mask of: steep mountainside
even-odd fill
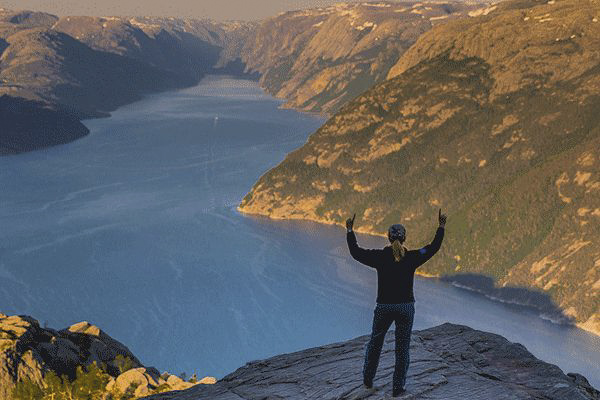
[[[309,111],[332,112],[376,83],[384,80],[390,69],[422,33],[437,25],[474,11],[478,2],[446,1],[428,1],[424,2],[411,1],[403,2],[340,3],[329,7],[288,12],[266,20],[259,26],[247,42],[242,52],[242,58],[250,71],[258,71],[261,75],[260,83],[269,93],[287,100],[287,106]]]
[[[224,47],[231,53],[230,46],[239,53],[241,44],[255,24],[238,22],[220,23],[209,20],[183,19],[149,17],[63,17],[53,25],[53,29],[69,34],[94,49],[113,53],[139,60],[161,69],[174,72],[180,76],[186,76],[195,81],[211,70],[219,60]]]
[[[406,393],[399,399],[461,400],[527,400],[531,399],[548,400],[585,400],[600,399],[600,392],[590,386],[582,375],[570,373],[565,375],[557,366],[546,363],[534,357],[520,344],[510,342],[501,336],[459,325],[446,323],[435,327],[419,331],[413,331],[410,348],[411,361],[406,384]],[[391,383],[394,365],[394,341],[393,332],[387,332],[373,389],[369,390],[362,386],[362,366],[365,346],[369,336],[363,336],[347,341],[276,356],[268,359],[251,362],[223,378],[214,385],[199,385],[183,391],[163,393],[151,396],[146,399],[183,400],[202,399],[225,400],[262,399],[360,399],[371,400],[391,398]]]
[[[74,115],[99,115],[103,112],[109,111],[124,103],[138,99],[142,93],[183,85],[189,80],[139,61],[107,52],[94,50],[71,36],[56,30],[43,28],[31,28],[22,30],[7,37],[8,46],[0,57],[0,78],[3,84],[0,88],[0,94],[8,94],[12,96],[45,101],[72,111]]]
[[[261,177],[239,206],[240,211],[278,218],[299,218],[343,225],[346,218],[357,212],[357,231],[385,235],[390,224],[400,222],[408,227],[407,247],[417,248],[431,240],[438,207],[448,212],[447,235],[440,253],[421,268],[423,273],[446,277],[477,287],[477,276],[490,276],[500,285],[507,300],[537,303],[544,313],[553,302],[564,311],[564,319],[574,319],[581,327],[600,334],[600,187],[600,91],[600,3],[589,0],[564,0],[560,1],[512,0],[482,10],[477,17],[453,20],[428,32],[397,62],[388,79],[346,105],[298,149]]]
[[[5,95],[1,95],[0,100],[0,155],[13,154],[37,149],[57,144],[69,142],[86,135],[90,132],[77,118],[63,111],[54,109],[46,104],[41,102]]]
[[[46,14],[32,18],[40,13],[4,11],[0,19],[0,34],[5,44],[0,63],[0,94],[4,93],[28,98],[42,99],[75,108],[80,107],[85,112],[112,110],[118,105],[128,102],[146,92],[187,85],[191,85],[212,69],[219,60],[221,50],[226,47],[240,48],[239,42],[247,35],[252,24],[230,23],[216,23],[209,20],[190,20],[167,18],[85,17],[64,17],[60,19]]]

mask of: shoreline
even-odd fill
[[[448,283],[457,288],[477,293],[495,302],[520,306],[535,312],[538,317],[557,325],[574,327],[586,332],[600,337],[600,331],[589,328],[585,322],[581,322],[571,323],[557,320],[545,314],[537,307],[517,301],[506,300],[495,296],[477,287],[474,287],[452,281],[452,276],[443,277],[438,274],[431,274],[416,271],[415,274],[425,278],[443,280]],[[240,206],[241,201],[236,205],[235,210],[244,215],[251,216],[261,216],[273,220],[300,220],[309,221],[329,225],[338,225],[345,229],[343,225],[335,221],[325,220],[321,220],[317,218],[305,217],[290,217],[286,218],[282,217],[271,217],[270,215],[262,213],[255,213],[243,210]],[[387,238],[385,234],[378,233],[367,230],[355,229],[353,230],[358,233]]]

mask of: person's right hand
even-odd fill
[[[356,214],[354,213],[353,217],[346,220],[346,223],[347,231],[351,231],[353,229],[353,225]]]
[[[446,222],[446,218],[447,218],[446,214],[442,214],[441,211],[441,209],[439,209],[439,225],[440,227],[444,227]]]

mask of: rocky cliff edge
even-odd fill
[[[413,332],[411,344],[411,364],[409,369],[406,393],[399,398],[405,399],[474,400],[478,399],[511,400],[530,399],[569,400],[600,399],[600,392],[592,387],[581,374],[565,373],[558,367],[537,359],[521,344],[511,342],[499,335],[472,329],[466,326],[446,323],[432,328]],[[258,399],[380,399],[391,398],[391,386],[394,358],[394,334],[391,330],[386,337],[373,389],[364,389],[361,374],[365,345],[369,336],[363,336],[347,341],[276,356],[268,359],[250,362],[212,385],[199,385],[183,391],[168,392],[147,397],[146,399],[175,399],[179,400],[198,399],[227,400]]]

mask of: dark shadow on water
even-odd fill
[[[500,287],[496,286],[493,278],[481,274],[464,273],[466,274],[446,275],[441,277],[440,280],[451,284],[457,287],[477,292],[491,299],[536,310],[542,318],[548,319],[556,323],[570,325],[575,325],[575,319],[571,316],[566,315],[562,309],[557,305],[554,302],[548,294],[531,288],[510,286]]]

